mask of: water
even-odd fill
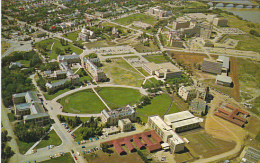
[[[223,8],[222,5],[223,4],[219,4],[215,7],[218,7],[222,9],[233,13],[234,14],[239,16],[243,18],[244,19],[248,20],[255,23],[259,23],[260,25],[260,8],[252,8],[250,7],[246,8],[242,8],[242,6],[238,6],[235,8],[231,6],[233,5],[227,5],[227,6]],[[245,1],[237,0],[211,0],[214,1],[231,2],[241,3],[250,4],[254,4],[246,0]],[[212,5],[211,3],[208,4]]]

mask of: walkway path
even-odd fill
[[[93,93],[94,92],[104,104],[111,112],[111,110],[110,108],[101,97],[92,86]]]

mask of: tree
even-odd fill
[[[55,49],[55,53],[59,55],[61,52],[62,54],[62,50],[60,48],[56,47]]]
[[[95,53],[90,53],[89,56],[89,58],[97,58],[97,54]]]

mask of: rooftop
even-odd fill
[[[165,71],[168,72],[177,72],[182,71],[180,69],[171,63],[169,62],[165,63],[156,64],[160,67]]]
[[[228,76],[222,75],[217,75],[216,79],[217,81],[221,81],[227,83],[232,83],[232,78]]]
[[[223,63],[222,67],[228,69],[229,69],[229,57],[224,56],[220,56],[219,55],[218,60],[222,60],[223,62]]]
[[[148,67],[153,71],[155,71],[159,69],[158,65],[153,62],[148,62],[150,63],[143,64]]]

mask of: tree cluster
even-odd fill
[[[6,135],[8,135],[8,132],[5,130],[1,132],[1,162],[3,163],[7,163],[9,158],[10,158],[14,155],[14,151],[11,148],[11,147],[6,144],[7,142],[11,140],[11,137]]]
[[[147,158],[145,154],[142,153],[142,151],[138,150],[137,149],[137,153],[142,159],[145,163],[149,163],[150,162]]]
[[[60,115],[58,115],[58,119],[62,122],[66,122],[67,124],[73,128],[81,124],[82,122],[80,118],[81,117],[76,116],[73,118],[68,118],[70,117],[65,118],[64,116]]]
[[[256,37],[260,37],[260,35],[256,30],[252,29],[251,31],[250,29],[250,34],[256,36]]]
[[[103,127],[102,126],[98,126],[98,124],[100,120],[100,118],[96,118],[95,121],[93,117],[91,117],[89,121],[84,123],[83,124],[81,130],[80,128],[80,132],[82,135],[83,139],[85,139],[85,140],[90,138],[91,137],[98,135],[102,135],[102,131]]]
[[[50,127],[50,125],[48,125],[44,127],[40,127],[34,124],[25,124],[22,122],[17,122],[19,123],[15,123],[14,128],[14,132],[15,134],[18,138],[21,141],[29,143],[31,142],[35,142],[37,141],[49,131]]]

